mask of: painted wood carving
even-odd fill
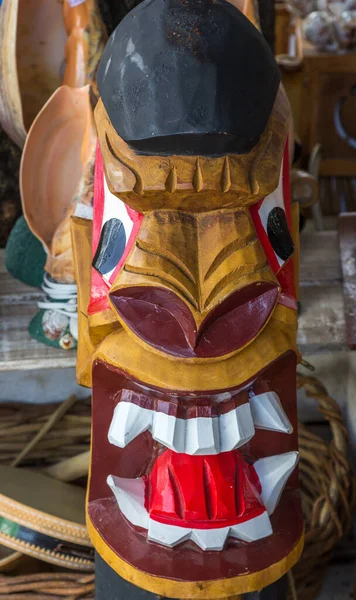
[[[97,551],[122,578],[157,595],[175,598],[220,598],[259,590],[281,577],[297,561],[303,546],[303,522],[298,488],[296,394],[297,266],[293,254],[298,245],[298,205],[290,201],[288,140],[291,110],[280,83],[279,69],[263,36],[239,9],[224,0],[146,0],[125,17],[108,41],[98,72],[99,101],[95,113],[100,146],[97,152],[93,222],[74,216],[72,231],[79,289],[79,340],[77,374],[80,383],[93,387],[92,459],[87,511],[88,529]]]
[[[79,202],[91,209],[93,198],[93,185],[96,138],[90,99],[90,90],[105,43],[105,32],[94,0],[86,0],[80,3],[65,0],[60,18],[68,36],[63,61],[63,85],[54,92],[33,121],[24,146],[20,176],[23,211],[30,228],[43,244],[47,252],[46,271],[43,288],[46,297],[39,305],[40,311],[30,323],[29,333],[41,342],[66,349],[76,346],[77,331],[76,298],[77,294],[70,234],[70,218]]]
[[[17,144],[22,147],[25,141],[27,132],[36,116],[53,93],[62,83],[80,88],[93,78],[98,60],[102,52],[103,38],[103,30],[96,5],[96,0],[86,0],[80,3],[67,0],[10,0],[3,3],[0,15],[0,34],[3,42],[0,53],[0,119],[2,127]]]

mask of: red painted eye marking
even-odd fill
[[[126,244],[125,249],[117,265],[108,273],[103,275],[94,268],[92,268],[91,279],[91,297],[88,309],[89,314],[93,314],[99,311],[109,309],[108,292],[119,271],[122,267],[135,241],[143,219],[143,215],[127,206],[121,201],[110,193],[105,183],[105,177],[103,163],[99,146],[98,144],[96,156],[94,188],[94,209],[92,243],[92,258],[94,258],[98,248],[100,241],[104,223],[111,217],[117,218],[122,222],[126,235]]]
[[[278,186],[274,192],[261,200],[251,207],[251,214],[257,234],[264,250],[270,266],[276,275],[282,290],[281,296],[279,301],[288,306],[295,308],[295,300],[296,296],[294,280],[294,268],[292,255],[285,259],[278,254],[272,245],[268,232],[268,218],[274,209],[285,215],[285,219],[290,233],[292,228],[291,219],[291,200],[290,187],[289,154],[288,140],[287,138],[281,171],[281,175]]]

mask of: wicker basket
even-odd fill
[[[59,572],[39,573],[28,575],[8,577],[4,575],[0,576],[0,600],[28,600],[32,598],[35,600],[94,600],[94,575],[83,575],[83,573],[71,573],[63,571]]]
[[[324,386],[315,377],[305,377],[298,374],[298,389],[303,388],[307,397],[316,398],[321,413],[328,422],[332,439],[329,443],[313,433],[304,424],[299,424],[300,474],[300,482],[305,523],[305,547],[301,558],[289,575],[290,591],[288,600],[313,600],[320,590],[323,578],[334,547],[347,531],[351,523],[351,512],[355,497],[355,480],[347,458],[348,450],[348,433],[339,406],[328,394]]]

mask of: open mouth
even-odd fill
[[[286,485],[296,486],[294,473],[298,460],[295,426],[296,420],[293,392],[294,380],[289,378],[295,363],[294,353],[288,353],[268,366],[252,380],[236,389],[213,392],[171,392],[145,386],[120,371],[98,362],[94,369],[105,370],[105,390],[111,389],[109,406],[101,416],[106,428],[101,427],[100,438],[106,447],[106,474],[100,475],[103,483],[116,500],[116,508],[139,534],[147,536],[148,540],[170,548],[185,542],[192,542],[203,550],[222,550],[229,539],[239,542],[252,542],[269,536],[274,532],[270,517],[276,509]]]
[[[168,547],[173,547],[183,542],[190,540],[203,550],[217,551],[222,550],[228,537],[247,542],[252,542],[268,536],[273,533],[269,515],[273,513],[289,476],[297,463],[299,453],[291,452],[258,460],[253,465],[249,465],[238,452],[223,453],[213,457],[194,457],[166,451],[157,460],[149,476],[136,479],[130,479],[108,476],[108,483],[116,498],[119,507],[123,514],[133,525],[147,530],[148,539]]]

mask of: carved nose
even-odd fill
[[[277,302],[279,290],[278,285],[272,282],[258,281],[236,291],[210,312],[198,328],[190,308],[172,291],[165,288],[150,286],[134,286],[117,289],[110,294],[111,301],[124,323],[141,339],[161,351],[181,357],[215,357],[224,355],[242,348],[254,339],[267,322]]]

